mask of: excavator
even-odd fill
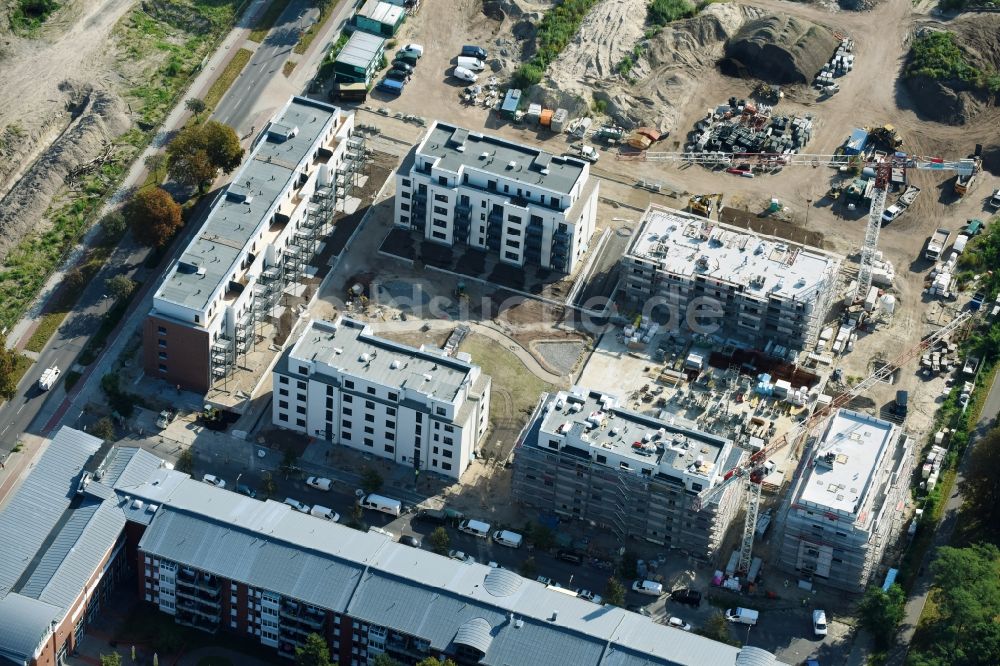
[[[720,193],[715,194],[699,195],[694,195],[689,199],[688,208],[689,212],[703,217],[710,218],[713,210],[712,200],[717,198],[717,208],[721,209],[724,195]]]

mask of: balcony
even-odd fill
[[[178,606],[176,610],[175,619],[178,624],[190,627],[213,634],[219,629],[220,621],[218,617],[212,618],[206,618],[199,614],[191,612]]]
[[[526,229],[526,236],[530,238],[541,238],[543,234],[543,227],[541,224],[533,225],[529,224],[529,225]]]

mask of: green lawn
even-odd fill
[[[212,85],[203,100],[207,106],[209,110],[214,109],[250,60],[253,54],[249,49],[241,48],[230,61],[224,70]]]
[[[510,351],[503,346],[489,338],[476,334],[470,334],[462,343],[460,347],[461,351],[467,352],[472,356],[473,362],[481,367],[483,372],[492,377],[494,392],[503,391],[511,396],[513,417],[521,413],[530,414],[536,405],[541,393],[554,391],[556,387],[538,378]]]

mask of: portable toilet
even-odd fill
[[[550,126],[551,131],[558,133],[562,133],[565,129],[565,126],[568,119],[568,111],[564,108],[557,108],[552,116]]]

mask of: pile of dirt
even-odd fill
[[[921,113],[938,122],[961,125],[971,121],[985,109],[994,105],[989,94],[981,89],[976,89],[968,82],[957,79],[940,80],[922,76],[904,78],[914,104]],[[962,52],[967,63],[978,69],[988,71],[1000,71],[1000,14],[979,13],[960,17],[949,24],[949,30],[955,34],[955,40]]]
[[[644,39],[646,8],[646,0],[622,0],[600,4],[589,14],[575,39],[552,65],[545,80],[529,96],[550,106],[567,108],[573,116],[588,112],[594,100],[600,101],[616,123],[625,127],[652,126],[664,131],[673,127],[680,107],[688,100],[691,90],[721,56],[723,44],[748,20],[759,17],[763,12],[757,8],[734,3],[712,4],[696,17],[671,23],[650,39]],[[626,77],[619,74],[616,67],[627,57],[633,62]],[[637,45],[640,55],[635,57]]]
[[[725,45],[726,62],[722,66],[738,70],[744,70],[751,76],[771,83],[782,84],[809,83],[837,49],[839,42],[830,29],[784,13],[771,15],[748,21]]]
[[[73,169],[95,158],[103,152],[107,144],[130,127],[126,109],[119,98],[102,89],[96,89],[88,85],[77,85],[71,82],[63,82],[58,88],[66,98],[65,111],[59,134],[13,185],[0,202],[0,263],[28,232],[42,230],[45,213],[54,197],[64,185],[67,177]]]

